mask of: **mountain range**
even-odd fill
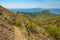
[[[53,13],[58,14],[60,14],[60,9],[51,9],[39,8],[26,8],[28,9],[24,8],[26,9],[16,8],[14,9],[8,9],[14,12],[18,12],[16,11],[23,12],[40,12],[44,10],[48,10]]]

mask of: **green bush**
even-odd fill
[[[28,36],[28,40],[33,40],[32,37]]]
[[[12,26],[8,28],[10,31],[14,31],[14,27]]]
[[[46,27],[48,32],[49,32],[51,36],[57,40],[60,40],[60,27],[54,26],[49,26],[51,27]]]
[[[4,14],[3,17],[8,18],[10,17],[6,14]]]
[[[20,21],[16,19],[16,24],[19,28],[21,26],[21,22]]]
[[[36,24],[32,23],[28,23],[27,26],[30,31],[33,32],[37,33],[39,30],[40,29]]]

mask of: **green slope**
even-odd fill
[[[40,12],[28,13],[23,13],[24,15],[28,17],[39,18],[48,18],[53,17],[58,15],[56,14],[51,13],[49,10],[44,10]]]

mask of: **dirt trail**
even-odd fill
[[[14,26],[14,33],[15,37],[14,40],[26,40],[28,39],[24,37],[24,36],[19,29],[19,28]]]

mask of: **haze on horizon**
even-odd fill
[[[60,9],[60,0],[0,0],[0,5],[1,5],[7,8],[56,8]]]

